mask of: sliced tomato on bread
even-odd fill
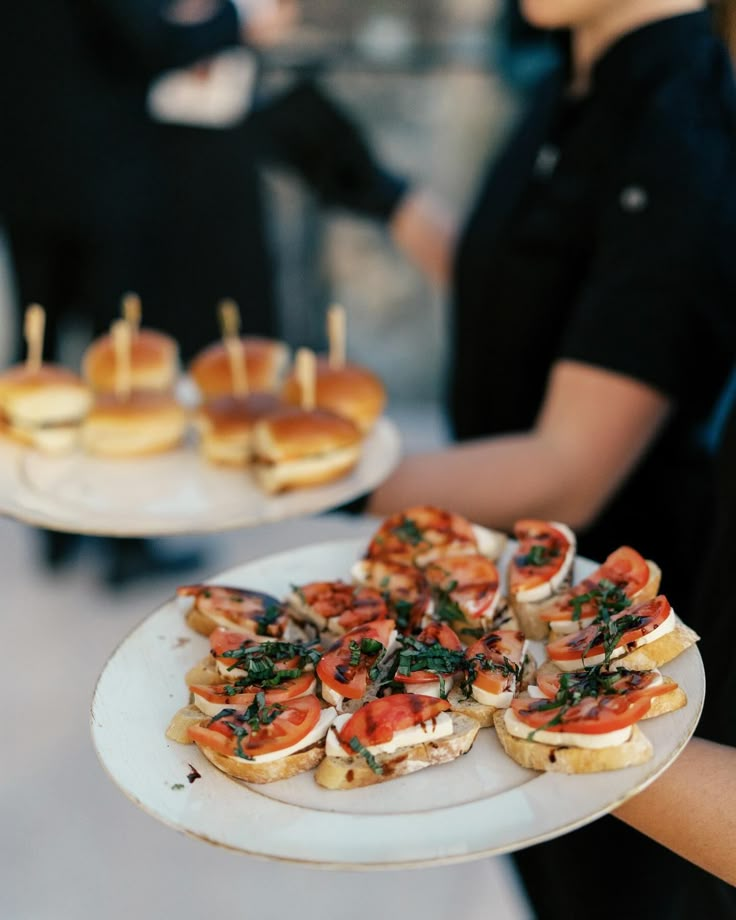
[[[281,680],[273,686],[264,687],[261,683],[248,684],[244,683],[205,685],[191,685],[189,689],[193,696],[195,705],[202,711],[210,715],[216,715],[218,711],[224,708],[245,709],[252,704],[258,693],[263,693],[266,704],[281,702],[305,696],[314,692],[316,682],[313,672],[306,672],[296,677],[292,677]]]
[[[650,700],[645,698],[634,699],[621,696],[605,696],[603,697],[586,697],[572,705],[552,705],[552,701],[547,700],[519,699],[512,701],[511,708],[515,717],[532,731],[548,731],[558,733],[605,734],[629,727],[641,719],[649,708]]]
[[[433,616],[446,622],[461,621],[476,625],[480,620],[491,618],[500,599],[500,582],[498,570],[491,560],[479,554],[443,556],[426,566],[424,573],[435,594]]]
[[[572,670],[601,663],[607,663],[610,659],[619,657],[634,649],[647,636],[660,628],[672,613],[672,609],[664,594],[633,606],[575,633],[562,636],[547,644],[547,657],[564,670]]]
[[[543,599],[559,590],[568,578],[571,571],[575,552],[575,538],[567,526],[558,523],[540,520],[524,519],[515,523],[514,534],[518,542],[518,548],[509,565],[508,572],[509,594],[531,601]]]
[[[308,735],[320,720],[321,706],[316,696],[307,696],[282,703],[267,704],[259,697],[247,710],[239,711],[227,708],[204,725],[194,725],[189,728],[190,737],[198,745],[209,748],[222,755],[236,757],[247,760],[265,754],[277,752],[292,747]]]
[[[595,667],[564,673],[540,670],[537,675],[537,688],[549,699],[553,699],[561,692],[571,691],[591,696],[625,696],[630,699],[641,697],[651,700],[655,697],[673,692],[678,687],[672,680],[664,681],[659,671],[635,671],[624,668],[619,670],[608,670],[596,665]]]
[[[650,564],[635,550],[630,547],[624,546],[613,552],[593,574],[566,592],[559,602],[540,613],[540,618],[550,623],[574,621],[587,625],[599,615],[602,605],[610,612],[619,612],[649,583],[651,575]]]
[[[464,662],[464,647],[457,635],[446,623],[432,622],[426,626],[416,638],[408,637],[402,641],[403,648],[398,657],[398,666],[394,679],[400,683],[436,683],[439,676],[449,676],[462,669]]]
[[[500,694],[511,686],[521,673],[525,651],[525,636],[518,630],[497,630],[484,636],[467,649],[466,658],[471,663],[475,676],[472,684],[491,694]]]
[[[370,701],[350,717],[342,726],[338,734],[339,740],[347,752],[355,752],[358,744],[366,748],[391,741],[396,732],[434,720],[439,713],[450,710],[450,704],[445,700],[420,694],[410,694],[401,693]]]
[[[369,678],[369,672],[386,650],[395,627],[394,620],[383,619],[356,628],[345,634],[328,649],[317,664],[316,671],[321,681],[334,692],[349,699],[360,699],[366,694]]]
[[[472,524],[462,516],[431,506],[415,506],[390,516],[383,523],[370,542],[366,554],[367,559],[384,559],[412,565],[423,565],[440,554],[478,552],[478,542]]]

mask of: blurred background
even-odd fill
[[[0,520],[0,575],[10,591],[4,609],[3,647],[10,653],[11,699],[26,711],[50,711],[49,724],[17,718],[3,745],[4,780],[0,806],[0,916],[13,920],[83,920],[104,914],[106,918],[173,916],[193,918],[213,913],[234,915],[273,918],[299,911],[299,917],[336,916],[323,903],[351,904],[350,914],[359,920],[375,915],[375,891],[404,918],[476,917],[519,918],[530,915],[506,860],[488,860],[460,867],[364,876],[353,873],[323,874],[235,857],[173,833],[134,808],[105,777],[93,754],[88,729],[88,711],[95,680],[107,656],[138,621],[169,596],[182,577],[162,572],[113,590],[100,579],[95,553],[83,554],[74,567],[53,571],[41,567],[35,533],[23,525]],[[428,184],[460,213],[468,206],[483,166],[512,126],[528,77],[541,59],[524,45],[512,55],[500,24],[507,12],[501,0],[303,0],[301,20],[285,42],[261,55],[257,92],[263,99],[308,75],[358,123],[381,161],[414,184]],[[274,271],[277,324],[288,343],[324,348],[324,308],[337,300],[348,310],[348,356],[380,372],[390,393],[389,413],[400,423],[408,451],[434,446],[446,439],[442,414],[448,306],[443,295],[401,257],[381,223],[324,206],[312,190],[287,170],[267,166],[260,170]],[[196,540],[202,562],[187,574],[193,580],[264,553],[315,539],[314,522],[304,521]],[[0,360],[4,366],[18,357],[20,292],[6,233],[0,242]],[[82,308],[61,317],[59,357],[73,366],[92,335],[95,318]],[[318,525],[320,539],[355,535],[355,522],[334,514]],[[232,291],[213,292],[212,315],[202,326],[202,346],[215,337],[214,300]],[[29,642],[42,661],[27,681]],[[244,332],[249,332],[249,303],[241,298]],[[243,245],[243,270],[258,254]],[[189,545],[183,538],[166,541],[176,553]],[[180,320],[191,320],[191,305],[179,303]],[[200,174],[198,193],[206,200],[208,176]],[[182,253],[180,270],[193,268]],[[138,285],[131,277],[118,291]],[[168,155],[180,156],[172,143]],[[272,891],[282,892],[277,906]]]

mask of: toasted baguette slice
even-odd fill
[[[521,766],[533,770],[571,774],[602,772],[645,763],[653,756],[653,748],[650,742],[640,730],[637,725],[633,726],[631,737],[625,744],[595,750],[568,746],[560,747],[518,738],[510,734],[505,726],[503,710],[498,710],[494,717],[494,723],[499,740],[506,753]]]
[[[223,676],[218,670],[213,656],[208,654],[188,670],[185,676],[185,681],[187,686],[198,685],[211,686],[223,682]]]
[[[324,741],[320,741],[303,750],[296,752],[278,760],[266,763],[252,763],[237,757],[221,754],[206,746],[197,744],[198,748],[211,763],[226,774],[250,783],[263,784],[290,778],[315,767],[323,760],[325,753]]]
[[[634,649],[627,654],[615,660],[616,666],[622,666],[634,670],[652,670],[672,660],[699,641],[699,635],[678,618],[675,628],[661,638],[647,644]]]
[[[190,704],[177,711],[171,720],[165,734],[168,739],[183,744],[192,744],[193,742],[189,735],[188,729],[192,726],[208,721],[209,717],[202,713],[200,709],[193,704]]]
[[[550,634],[557,634],[550,626],[548,621],[541,619],[540,614],[552,609],[562,600],[569,589],[569,586],[550,598],[543,601],[531,603],[516,602],[511,598],[511,604],[520,624],[520,628],[529,639],[546,640]],[[661,570],[657,564],[651,560],[646,560],[649,571],[649,576],[645,585],[631,597],[632,605],[651,599],[657,595],[661,580]]]
[[[375,755],[375,760],[384,770],[380,774],[373,771],[362,756],[344,757],[326,756],[319,765],[314,778],[321,786],[331,789],[351,789],[380,783],[409,774],[433,765],[451,761],[470,750],[480,728],[479,722],[462,714],[452,713],[453,731],[452,735],[436,740],[401,748],[395,752]]]

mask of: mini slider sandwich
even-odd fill
[[[73,449],[78,440],[83,420],[92,403],[91,393],[78,375],[59,365],[42,363],[42,357],[45,317],[43,309],[36,304],[26,310],[24,329],[28,352],[26,362],[8,369],[0,375],[0,429],[14,439],[49,453],[59,453]]]
[[[238,338],[244,357],[247,378],[251,390],[255,392],[277,392],[289,359],[289,348],[282,342],[268,338],[249,336],[239,336],[240,317],[236,304],[228,298],[219,304],[219,317],[223,332],[223,338],[202,350],[191,362],[188,370],[204,401],[236,393],[237,382],[235,378],[233,364],[226,339]]]
[[[272,494],[292,489],[331,482],[348,474],[357,464],[361,456],[362,437],[360,431],[351,421],[330,412],[314,408],[314,354],[302,348],[297,357],[297,366],[303,382],[303,407],[286,407],[259,421],[253,431],[253,470],[257,481],[265,491]]]
[[[143,391],[161,393],[169,393],[175,386],[179,372],[179,356],[177,343],[171,336],[159,331],[140,327],[141,313],[140,299],[135,294],[129,293],[123,298],[122,313],[130,329],[130,387],[133,392]],[[107,334],[93,341],[85,352],[82,362],[82,373],[89,386],[97,393],[115,394],[117,387],[116,380],[117,368],[116,347],[111,333]]]
[[[363,434],[368,433],[382,413],[386,402],[385,388],[376,374],[361,366],[346,362],[345,349],[345,315],[342,307],[334,306],[328,312],[328,332],[330,345],[328,357],[318,356],[316,366],[315,403],[317,408],[324,409],[351,420]],[[293,405],[300,405],[302,401],[302,386],[297,375],[293,372],[286,380],[282,394],[285,401]]]
[[[283,405],[281,401],[275,394],[268,392],[251,392],[244,346],[238,335],[240,319],[236,305],[231,301],[223,301],[220,305],[220,319],[223,335],[223,345],[230,365],[232,388],[230,393],[205,400],[199,407],[195,416],[195,424],[199,434],[200,449],[204,457],[211,462],[231,466],[248,466],[252,456],[252,435],[255,424]]]
[[[130,359],[131,327],[125,320],[118,320],[113,324],[111,335],[115,348],[115,392],[101,392],[85,420],[82,431],[83,445],[89,452],[100,456],[124,458],[158,453],[172,449],[180,443],[186,431],[187,417],[185,410],[168,391],[133,390]]]

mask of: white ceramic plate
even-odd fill
[[[502,750],[492,729],[482,730],[471,752],[458,760],[376,786],[347,791],[327,791],[316,784],[311,773],[267,785],[247,785],[216,770],[193,745],[181,745],[164,738],[172,714],[188,700],[183,677],[188,668],[207,653],[208,640],[191,632],[183,621],[186,599],[172,599],[147,618],[117,649],[101,674],[92,703],[91,724],[94,743],[103,766],[122,791],[145,811],[181,832],[243,853],[326,867],[376,869],[464,861],[513,850],[563,834],[606,813],[647,785],[671,763],[694,731],[704,700],[704,675],[698,649],[691,648],[664,669],[688,692],[687,707],[644,723],[643,730],[654,745],[654,758],[643,766],[591,775],[538,774],[517,766]],[[316,544],[262,559],[227,571],[213,581],[259,589],[283,597],[293,583],[348,577],[350,565],[364,551],[365,539]],[[575,578],[587,575],[595,564],[579,559]],[[193,765],[202,778],[187,782]],[[513,548],[508,546],[502,568]]]
[[[334,508],[375,488],[392,470],[400,457],[400,438],[395,424],[383,417],[365,441],[360,462],[352,474],[332,483],[271,497],[262,491],[247,472],[216,467],[202,460],[192,445],[158,456],[126,460],[106,460],[78,452],[64,456],[47,455],[6,442],[0,442],[0,513],[49,529],[97,535],[124,536],[150,536],[207,532],[258,525]]]

